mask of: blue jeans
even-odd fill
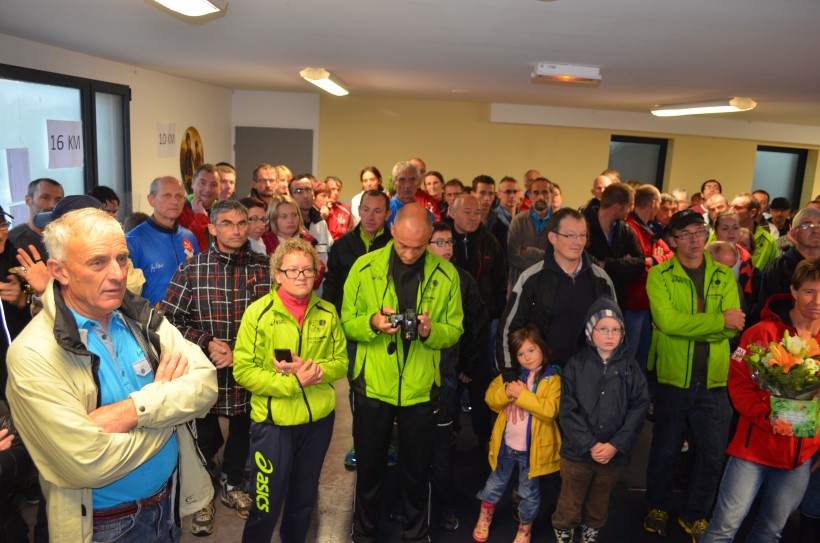
[[[726,388],[722,387],[707,390],[704,384],[694,384],[688,389],[658,383],[655,393],[655,416],[653,436],[647,470],[647,497],[650,507],[669,512],[672,506],[674,485],[673,478],[673,468],[680,451],[687,420],[692,430],[695,459],[688,487],[685,507],[682,516],[684,520],[691,521],[708,517],[719,485],[726,449],[732,412]]]
[[[802,513],[811,517],[820,518],[820,468],[812,473],[801,506]],[[820,453],[813,455],[811,462],[820,462]]]
[[[702,543],[732,542],[758,493],[762,489],[761,506],[748,537],[746,543],[776,542],[780,540],[780,534],[790,515],[798,506],[809,480],[811,461],[807,461],[796,469],[790,470],[770,467],[730,456],[722,481],[715,511]]]
[[[138,510],[135,514],[107,521],[95,522],[93,529],[93,542],[102,543],[115,541],[119,543],[175,543],[181,541],[181,529],[174,520],[173,505],[171,501],[172,493],[156,504]]]
[[[640,311],[636,310],[626,310],[624,317],[628,351],[638,362],[646,375],[647,371],[647,361],[650,348],[652,332],[651,329],[651,315],[649,310]]]
[[[519,512],[519,519],[522,524],[531,524],[535,518],[540,504],[540,494],[538,477],[529,479],[529,451],[516,451],[503,444],[498,456],[496,469],[490,475],[484,487],[476,496],[483,501],[492,504],[497,504],[500,500],[512,475],[514,467],[518,466],[519,479],[518,492],[520,497]]]

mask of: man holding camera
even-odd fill
[[[455,344],[463,332],[459,275],[453,265],[426,251],[433,230],[429,213],[420,204],[410,203],[400,209],[391,227],[393,241],[383,248],[364,255],[356,261],[345,283],[342,310],[342,324],[347,337],[358,344],[353,374],[354,412],[353,430],[357,457],[357,475],[352,538],[357,543],[376,541],[382,502],[382,488],[386,473],[385,461],[394,421],[398,421],[398,443],[401,455],[400,472],[403,541],[428,541],[429,503],[428,482],[433,449],[435,399],[440,385],[440,351]]]

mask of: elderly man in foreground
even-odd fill
[[[50,257],[47,265],[53,277],[43,297],[43,309],[11,345],[7,358],[9,373],[7,394],[20,434],[37,466],[46,502],[52,541],[83,542],[97,541],[158,542],[179,541],[179,517],[196,512],[213,498],[213,486],[198,457],[188,423],[206,413],[217,397],[215,369],[199,348],[183,339],[180,333],[143,299],[126,292],[127,247],[121,226],[110,215],[98,209],[83,209],[69,213],[49,225],[43,233]]]

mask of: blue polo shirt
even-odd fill
[[[389,230],[398,212],[405,204],[398,200],[397,196],[393,196],[390,200],[389,208],[391,212],[390,216],[386,222],[385,227],[386,230]],[[435,223],[435,216],[432,212],[428,210],[428,212]]]
[[[154,381],[154,373],[140,346],[123,321],[119,312],[115,310],[110,319],[107,334],[99,323],[80,315],[72,309],[83,342],[89,351],[100,357],[99,378],[100,382],[101,404],[108,405],[127,399],[131,393]],[[120,504],[151,496],[167,481],[177,466],[178,452],[176,437],[172,436],[162,449],[150,459],[121,479],[104,487],[92,489],[94,510],[110,508]]]

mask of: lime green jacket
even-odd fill
[[[291,426],[316,421],[329,415],[335,407],[335,392],[332,383],[346,375],[348,364],[345,338],[334,306],[312,293],[301,328],[296,320],[287,310],[275,289],[249,306],[242,318],[234,351],[233,374],[236,382],[251,392],[251,420],[261,423],[267,422],[282,426]],[[302,387],[296,375],[276,373],[273,363],[274,349],[287,349],[305,360],[312,360],[321,366],[323,374],[322,382],[312,386]]]
[[[728,340],[736,334],[735,330],[725,328],[723,312],[731,308],[740,308],[739,292],[733,272],[730,268],[715,262],[705,251],[704,256],[706,263],[704,286],[705,307],[704,312],[698,313],[697,292],[693,283],[679,262],[677,256],[650,269],[647,281],[647,289],[654,326],[648,362],[648,370],[656,369],[658,382],[682,388],[690,387],[695,342],[708,342],[710,346],[708,361],[707,388],[723,387],[727,385],[730,352]]]
[[[757,226],[753,234],[755,239],[756,248],[752,258],[753,263],[755,267],[762,271],[766,268],[769,263],[780,255],[776,240],[767,229]]]
[[[353,374],[353,385],[356,392],[392,405],[407,406],[429,401],[432,387],[441,385],[440,366],[440,351],[456,344],[463,332],[462,324],[463,316],[459,274],[453,265],[428,251],[425,256],[423,277],[418,287],[416,313],[421,314],[427,310],[432,324],[428,338],[412,340],[406,359],[400,335],[377,333],[370,326],[371,317],[385,307],[397,309],[398,301],[394,283],[390,275],[390,262],[393,252],[393,241],[383,248],[360,257],[354,264],[345,283],[342,310],[342,324],[347,337],[358,344]]]

